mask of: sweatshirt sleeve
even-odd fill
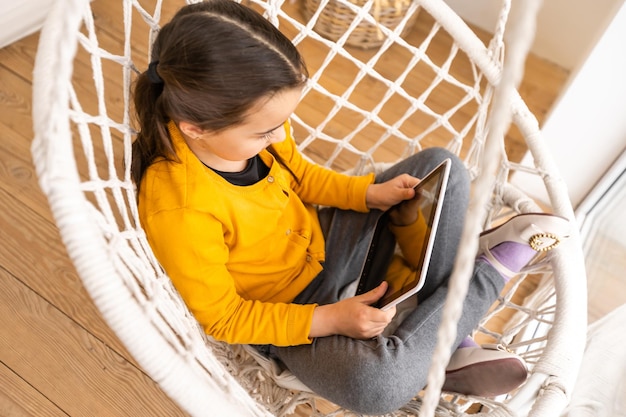
[[[369,185],[373,183],[375,177],[373,173],[361,176],[352,176],[343,174],[306,160],[297,149],[295,142],[291,134],[290,124],[286,122],[285,127],[287,133],[286,138],[283,142],[273,145],[274,149],[278,152],[298,178],[299,182],[293,181],[292,186],[294,190],[305,203],[336,207],[342,209],[365,212],[369,210],[366,203],[366,192]]]
[[[246,299],[239,295],[234,280],[226,268],[229,252],[223,240],[223,231],[220,223],[207,214],[188,209],[181,208],[176,210],[162,211],[151,215],[146,224],[145,229],[154,252],[189,308],[204,329],[206,333],[219,340],[230,343],[263,344],[273,344],[279,346],[288,346],[312,343],[308,336],[310,329],[315,305],[302,305],[283,303],[272,303]]]

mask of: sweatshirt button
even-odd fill
[[[291,233],[291,229],[287,229],[286,231],[286,235],[290,235]]]
[[[306,257],[306,261],[309,262],[311,262],[312,258],[310,255],[307,255]]]
[[[274,182],[274,178],[273,176],[269,176],[268,175],[267,180],[269,183],[273,183]]]

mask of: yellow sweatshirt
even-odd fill
[[[288,122],[284,126],[288,138],[272,146],[300,180],[300,185],[265,149],[259,156],[270,169],[269,175],[258,183],[248,186],[234,186],[208,168],[192,153],[175,124],[170,122],[168,128],[179,162],[157,160],[145,172],[139,192],[139,215],[152,249],[191,311],[210,336],[229,343],[270,344],[285,346],[311,343],[309,336],[314,306],[290,304],[322,269],[325,244],[314,205],[324,205],[365,212],[367,208],[365,198],[367,188],[374,180],[373,174],[359,177],[347,176],[309,162],[297,151]]]

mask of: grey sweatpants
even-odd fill
[[[383,182],[405,172],[421,179],[445,158],[451,158],[453,162],[449,182],[425,285],[418,294],[419,302],[390,337],[380,336],[367,340],[359,340],[337,335],[317,338],[309,345],[271,348],[271,354],[279,359],[305,384],[318,394],[343,407],[365,414],[381,414],[395,410],[407,403],[425,386],[431,358],[436,345],[438,329],[447,292],[447,283],[452,270],[459,243],[469,199],[469,180],[465,167],[454,155],[443,149],[429,148],[403,161],[378,176],[375,182]],[[337,302],[343,289],[359,277],[376,221],[382,212],[374,210],[364,213],[333,209],[320,211],[320,219],[326,235],[326,259],[324,269],[296,299],[296,303],[312,303],[325,304]],[[502,290],[505,280],[486,262],[477,262],[463,307],[463,313],[458,324],[456,346],[472,331]]]

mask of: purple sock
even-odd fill
[[[499,244],[489,250],[494,258],[508,269],[514,272],[519,272],[534,258],[537,252],[528,245],[522,243],[507,241]],[[483,255],[481,258],[487,262],[490,260]],[[503,276],[506,282],[511,277]]]
[[[466,336],[468,337],[465,337],[458,347],[459,348],[474,347],[478,347],[478,345],[470,336]]]

